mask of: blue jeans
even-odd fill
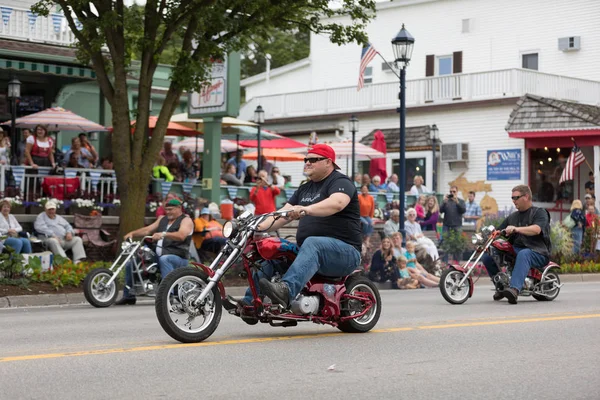
[[[327,237],[309,237],[303,243],[296,258],[284,274],[285,267],[284,263],[271,261],[263,264],[262,270],[252,276],[256,284],[261,277],[270,279],[275,272],[283,273],[282,281],[289,287],[290,301],[297,296],[307,283],[317,272],[322,275],[333,277],[345,276],[350,274],[359,267],[360,259],[360,253],[352,246],[340,240]],[[248,304],[252,304],[252,293],[248,288],[242,301]]]
[[[159,268],[163,279],[172,271],[176,268],[183,267],[188,265],[188,260],[175,255],[170,254],[161,256],[158,259]],[[135,295],[131,295],[130,296],[128,286],[129,288],[133,287],[133,276],[132,265],[133,263],[131,259],[126,265],[125,281],[126,285],[123,291],[123,297],[128,298],[135,297]]]
[[[361,223],[363,236],[368,236],[372,234],[373,230],[373,225],[372,220],[371,218],[367,216],[363,217],[362,216],[360,217]]]
[[[583,228],[578,226],[576,226],[571,230],[571,234],[573,241],[573,253],[577,256],[580,252],[581,245],[583,237]]]
[[[19,238],[12,237],[8,237],[4,242],[4,246],[9,246],[13,248],[16,254],[27,253],[27,254],[32,253],[31,243],[29,239],[23,238],[17,237]]]
[[[549,258],[527,248],[513,247],[517,255],[510,282],[510,287],[520,291],[522,288],[525,280],[531,267],[542,268],[549,263]],[[484,254],[482,261],[485,266],[489,276],[493,278],[500,270],[490,255]]]

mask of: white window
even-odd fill
[[[369,84],[373,82],[373,68],[369,66],[370,67],[366,67],[364,75],[364,84]]]
[[[436,59],[436,75],[440,76],[444,75],[448,75],[452,74],[453,68],[453,56],[451,55],[447,55],[445,56],[437,56]]]
[[[522,68],[527,69],[538,70],[538,64],[539,58],[538,53],[531,53],[527,54],[522,54]]]

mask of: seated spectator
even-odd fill
[[[405,231],[407,240],[412,240],[418,242],[418,244],[423,246],[434,261],[439,258],[439,254],[436,246],[431,239],[428,238],[423,235],[421,228],[418,222],[416,222],[416,212],[414,208],[407,209],[407,219],[405,222]]]
[[[156,217],[158,217],[166,215],[165,205],[171,200],[175,199],[181,202],[182,202],[182,200],[176,193],[170,192],[169,192],[162,203],[156,210]]]
[[[66,257],[65,250],[71,249],[73,253],[73,261],[77,264],[87,257],[83,246],[83,242],[81,238],[74,235],[74,229],[64,218],[56,214],[57,203],[50,199],[45,205],[45,212],[40,213],[36,218],[34,225],[35,231],[40,235],[39,239],[46,245],[53,254]]]
[[[194,162],[192,152],[187,149],[183,154],[183,160],[180,165],[180,169],[182,176],[183,181],[188,183],[195,184],[199,177],[199,170],[197,164]]]
[[[416,242],[412,241],[408,241],[406,244],[406,249],[405,256],[407,260],[407,267],[410,274],[412,278],[417,280],[421,284],[428,287],[437,287],[439,284],[439,278],[429,273],[418,263],[415,252],[416,248]]]
[[[426,212],[424,220],[419,222],[423,230],[430,231],[436,231],[437,227],[437,223],[439,218],[439,207],[437,198],[433,195],[427,197],[426,207]]]
[[[398,232],[395,232],[391,237],[393,248],[394,256],[397,258],[404,255],[404,254],[406,250],[402,245],[403,239],[402,233]]]
[[[95,159],[94,157],[86,148],[82,147],[79,137],[75,137],[71,139],[72,144],[70,150],[66,153],[64,158],[66,163],[65,164],[71,163],[71,159],[73,155],[75,156],[78,164],[87,169],[89,168],[93,168]]]
[[[155,166],[153,167],[152,174],[153,178],[158,179],[163,179],[167,182],[173,182],[174,178],[169,169],[165,164],[164,158],[158,155]]]
[[[208,251],[214,253],[218,253],[225,244],[227,239],[223,237],[222,230],[222,225],[216,220],[212,219],[210,210],[207,208],[202,209],[199,217],[194,220],[194,234],[193,238],[195,246],[198,250]]]
[[[255,215],[259,215],[276,211],[276,204],[275,199],[281,192],[280,188],[268,182],[268,176],[266,171],[262,170],[258,174],[258,179],[255,187],[252,188],[250,194],[250,200],[255,206]]]
[[[396,174],[392,174],[389,178],[388,182],[387,189],[388,192],[399,193],[400,189],[399,190],[398,182],[399,178]]]
[[[425,211],[427,200],[427,195],[423,194],[419,196],[416,203],[414,207],[417,213],[417,221],[423,221],[425,218]]]
[[[192,235],[194,230],[193,222],[189,216],[183,212],[182,203],[178,200],[172,199],[165,206],[166,216],[160,217],[150,225],[130,232],[124,236],[124,240],[132,239],[137,237],[152,236],[152,241],[157,245],[155,250],[160,271],[162,277],[166,277],[174,269],[187,266],[190,258],[189,254]],[[135,293],[129,292],[134,285],[133,280],[132,264],[130,260],[126,265],[125,278],[125,286],[123,292],[123,297],[114,304],[116,305],[136,304],[136,300]]]
[[[372,192],[384,192],[388,189],[386,185],[381,183],[381,179],[382,178],[377,175],[376,175],[372,178],[372,182],[369,187],[369,191]]]
[[[221,179],[227,184],[225,185],[238,186],[242,186],[243,184],[236,176],[236,169],[235,165],[231,164],[227,164],[226,167],[225,173],[221,176]]]
[[[245,174],[243,183],[247,185],[249,184],[256,183],[258,176],[257,172],[254,166],[251,165],[246,168],[246,174]]]
[[[25,253],[27,254],[32,252],[31,244],[28,238],[20,237],[20,235],[23,231],[21,226],[14,216],[10,214],[11,204],[8,200],[2,200],[0,203],[0,210],[1,214],[0,219],[0,237],[7,237],[4,240],[0,239],[0,253],[5,246],[9,246],[18,254]]]
[[[421,175],[416,175],[413,180],[414,185],[412,186],[410,190],[410,194],[417,196],[424,193],[428,193],[430,192],[428,188],[423,185],[424,181]]]
[[[400,214],[399,210],[393,209],[390,213],[390,218],[384,225],[384,226],[383,230],[386,237],[390,237],[399,230],[399,224]]]
[[[393,254],[392,244],[390,238],[383,238],[381,242],[381,247],[373,255],[368,275],[370,280],[376,282],[385,282],[389,280],[392,282],[392,287],[397,289],[398,288],[397,284],[399,276],[395,258]]]
[[[400,289],[416,289],[420,287],[420,282],[416,279],[412,278],[407,268],[407,258],[403,255],[397,256],[398,273],[399,277],[397,283],[397,287]]]
[[[361,193],[358,197],[360,209],[360,217],[362,228],[363,238],[363,242],[368,249],[370,249],[370,243],[371,235],[373,232],[373,224],[372,219],[374,215],[374,211],[375,207],[373,197],[369,194],[367,185],[363,185],[361,188]]]
[[[83,148],[87,150],[93,157],[93,161],[90,162],[95,166],[98,160],[98,154],[94,146],[90,143],[86,134],[81,132],[78,136],[80,140],[81,146]]]

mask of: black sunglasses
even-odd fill
[[[326,160],[328,158],[324,157],[313,157],[309,158],[304,158],[304,163],[308,163],[313,164],[317,162],[322,160]]]
[[[521,195],[519,196],[513,196],[511,197],[512,201],[516,201],[525,195]]]

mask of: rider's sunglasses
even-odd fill
[[[524,196],[525,195],[520,195],[518,196],[513,196],[511,197],[512,201],[516,201],[520,199],[520,198]]]
[[[319,161],[327,159],[326,157],[312,157],[308,158],[304,158],[304,163],[308,163],[313,164]]]

